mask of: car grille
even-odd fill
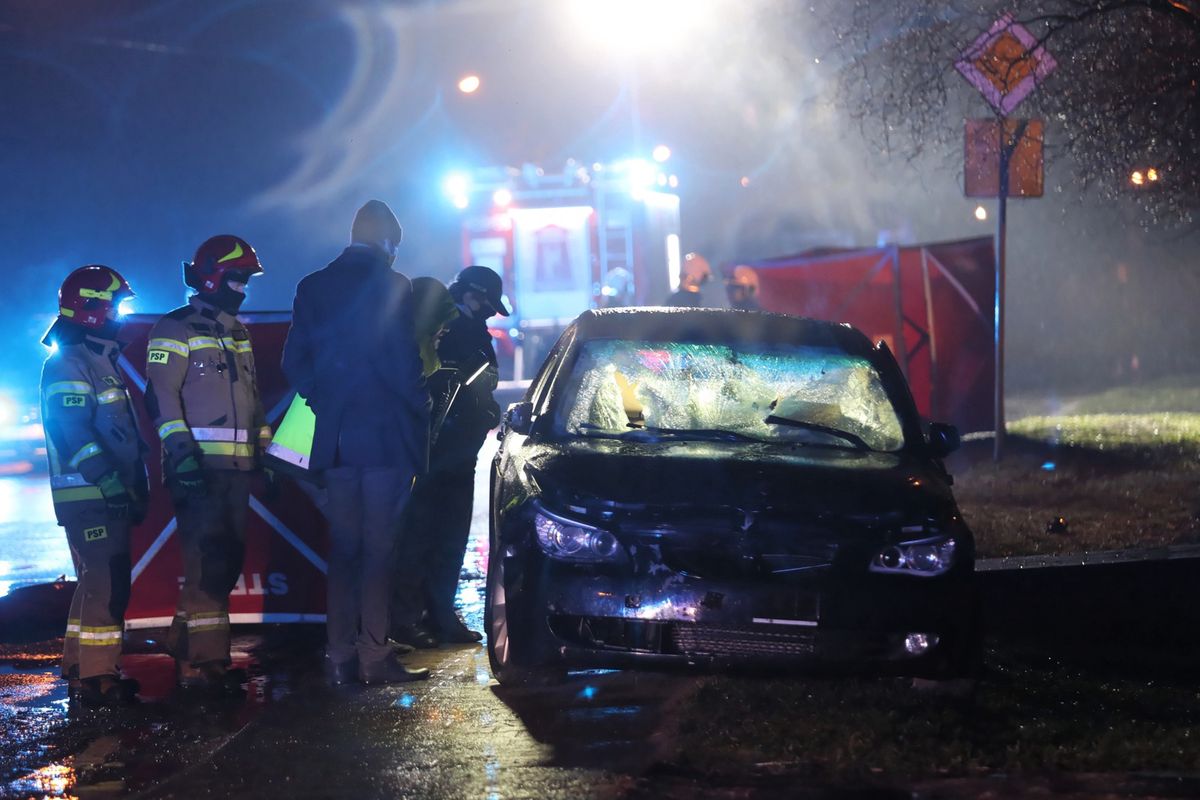
[[[676,624],[671,627],[669,634],[671,645],[680,652],[687,655],[743,656],[791,658],[811,655],[815,650],[815,637],[811,631],[772,631],[763,629],[702,624]]]

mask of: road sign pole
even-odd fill
[[[1004,401],[1004,308],[1007,202],[1009,190],[1009,165],[1017,144],[1022,139],[1028,121],[1018,122],[1014,136],[1010,137],[1006,125],[1008,114],[1031,93],[1058,65],[1032,32],[1006,12],[960,54],[954,66],[983,96],[995,111],[999,130],[999,161],[994,313],[995,393],[994,415],[995,419],[994,460],[998,462],[1002,455],[1006,432]],[[1022,196],[1038,196],[1025,191],[1023,182],[1018,181]]]
[[[1007,199],[1009,191],[1009,161],[1014,148],[1008,141],[1005,119],[1001,118],[999,128],[999,164],[997,225],[995,251],[996,262],[995,269],[994,323],[995,385],[994,412],[995,421],[994,461],[998,463],[1002,459],[1006,430],[1004,399],[1004,349],[1005,335],[1004,312],[1007,217]]]

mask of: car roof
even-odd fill
[[[713,308],[628,307],[585,311],[575,321],[576,339],[616,339],[662,341],[682,341],[721,344],[751,343],[804,345],[834,347],[852,354],[867,356],[875,350],[870,341],[863,333],[846,323],[837,323],[768,312]]]

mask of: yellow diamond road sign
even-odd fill
[[[997,112],[1005,116],[1034,91],[1037,87],[1057,66],[1056,62],[1028,29],[1013,20],[1009,13],[1000,18],[965,51],[955,65],[957,70],[977,89]]]

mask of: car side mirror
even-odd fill
[[[930,423],[928,439],[930,452],[937,458],[943,458],[960,448],[961,442],[960,433],[954,425],[945,423]]]
[[[522,401],[510,405],[505,413],[500,433],[501,436],[510,431],[526,436],[531,430],[533,404],[528,401]]]

